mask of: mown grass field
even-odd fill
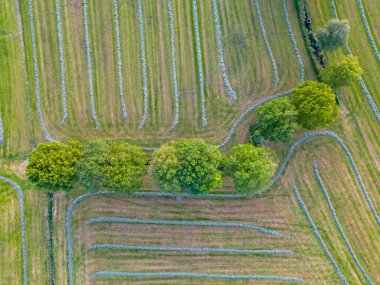
[[[212,1],[198,0],[198,12],[206,90],[206,107],[209,126],[202,130],[200,118],[199,83],[191,1],[173,1],[177,71],[180,99],[180,118],[178,128],[171,130],[174,106],[167,1],[142,1],[149,99],[149,118],[144,129],[139,129],[143,110],[143,96],[137,1],[118,1],[124,95],[129,118],[124,122],[121,111],[118,84],[113,1],[87,1],[96,109],[102,130],[97,131],[91,118],[82,1],[60,0],[65,57],[68,121],[62,126],[62,104],[55,1],[33,0],[43,113],[48,129],[55,139],[59,139],[100,137],[125,138],[141,145],[158,145],[160,141],[180,137],[202,137],[213,143],[220,143],[225,137],[235,118],[248,106],[259,99],[294,87],[299,81],[298,67],[280,1],[259,1],[262,15],[270,45],[278,66],[280,85],[275,89],[271,64],[261,32],[253,0],[218,1],[222,33],[223,51],[230,82],[239,98],[237,102],[231,101],[224,86],[219,64]],[[350,284],[366,284],[363,274],[359,271],[338,230],[312,169],[312,160],[316,160],[322,178],[344,231],[364,269],[375,285],[380,283],[380,230],[366,201],[346,157],[337,143],[324,137],[308,142],[297,150],[280,182],[268,192],[248,200],[228,201],[188,199],[181,201],[166,199],[117,197],[113,196],[93,197],[81,202],[72,215],[75,284],[233,284],[281,284],[283,282],[185,278],[136,278],[114,277],[88,279],[96,271],[111,270],[148,272],[173,271],[195,273],[278,275],[302,278],[305,284],[341,284],[339,277],[317,240],[295,198],[290,181],[293,176],[311,216],[326,245]],[[27,0],[20,0],[20,15],[14,0],[0,1],[0,99],[5,141],[1,151],[3,159],[25,156],[35,143],[44,141],[37,115],[32,49]],[[380,213],[380,128],[359,86],[355,85],[338,93],[342,114],[330,129],[343,139],[352,155],[376,210]],[[22,175],[23,166],[11,162],[2,162],[3,176],[15,172],[24,191],[29,284],[49,284],[49,273],[47,235],[47,193],[34,191]],[[12,188],[0,182],[0,226],[0,250],[7,259],[0,262],[0,284],[22,284],[22,262],[19,214],[17,196]],[[349,19],[351,26],[349,45],[364,69],[363,78],[376,104],[380,107],[380,65],[377,61],[363,25],[356,0],[335,0],[339,17]],[[247,230],[120,224],[87,224],[88,217],[111,216],[152,219],[234,222],[264,227],[282,232],[286,237],[269,236]],[[253,249],[288,249],[296,253],[283,256],[268,256],[117,250],[87,250],[94,243],[107,243],[152,246],[196,247]],[[55,284],[68,284],[67,249],[65,218],[67,208],[83,191],[76,188],[72,193],[55,195],[54,230]],[[305,65],[306,78],[315,79],[306,51],[293,1],[287,0],[287,6],[293,31]],[[329,0],[308,0],[314,31],[333,17]],[[373,36],[380,50],[380,1],[362,0]],[[247,140],[247,126],[255,119],[252,113],[241,125],[229,146]],[[328,63],[337,59],[346,52],[342,49],[327,55]],[[281,160],[289,145],[271,144],[278,152]],[[151,182],[147,181],[143,189],[152,190]],[[18,26],[18,15],[23,27]],[[296,137],[304,135],[304,129]]]

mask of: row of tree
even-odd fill
[[[231,176],[235,183],[237,192],[251,192],[270,182],[271,177],[275,168],[274,156],[272,152],[264,147],[256,147],[250,144],[244,144],[233,147],[230,156],[223,155],[217,147],[209,145],[200,139],[184,139],[163,144],[161,148],[153,153],[153,158],[149,162],[146,155],[139,147],[123,142],[116,142],[109,140],[95,140],[89,141],[82,145],[77,141],[71,141],[66,144],[56,142],[42,143],[30,153],[26,174],[29,179],[39,187],[50,191],[69,190],[77,183],[91,192],[102,191],[112,191],[128,193],[132,193],[140,189],[145,175],[150,170],[156,183],[163,191],[172,192],[207,193],[214,189],[222,186],[222,176]]]

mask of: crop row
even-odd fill
[[[373,284],[371,280],[363,268],[358,259],[350,243],[347,238],[343,229],[340,223],[328,193],[320,176],[318,169],[318,167],[315,160],[313,162],[313,166],[314,174],[323,193],[325,197],[330,211],[332,215],[340,233],[346,245],[347,246],[352,257],[357,266],[365,278],[365,279],[367,283],[372,285]]]
[[[100,271],[90,276],[90,279],[95,279],[101,277],[164,277],[197,278],[211,278],[216,279],[249,280],[269,280],[289,282],[303,283],[303,279],[294,277],[275,276],[255,275],[241,275],[219,274],[208,274],[196,273],[174,272],[156,272],[152,273],[144,272],[133,272],[111,271]]]
[[[314,233],[322,247],[325,252],[333,265],[340,278],[343,282],[345,285],[349,285],[344,275],[339,266],[334,259],[327,247],[319,233],[308,211],[306,206],[303,201],[298,190],[295,182],[293,178],[292,183],[292,187],[295,194],[296,198],[306,217]]]
[[[141,0],[137,0],[138,10],[139,33],[140,37],[140,41],[141,63],[142,67],[143,87],[143,99],[144,109],[142,118],[140,128],[144,128],[145,125],[148,118],[148,91],[147,74],[146,59],[145,50],[144,29],[143,18],[143,14]]]
[[[213,0],[213,5],[214,17],[216,33],[217,45],[220,64],[222,75],[226,89],[231,98],[232,99],[236,101],[237,97],[234,90],[233,90],[231,86],[228,78],[227,71],[224,60],[222,41],[221,38],[222,36],[220,24],[218,7],[217,0]]]
[[[23,284],[26,285],[27,283],[28,276],[27,269],[27,253],[26,246],[25,225],[24,204],[23,193],[21,188],[18,184],[11,180],[5,177],[0,176],[0,180],[9,184],[17,191],[17,196],[18,196],[20,212],[21,224],[21,235],[22,249],[23,269]]]
[[[358,81],[363,93],[365,96],[369,104],[372,111],[376,118],[378,123],[380,124],[380,113],[368,89],[363,79],[360,77]],[[331,6],[334,17],[338,19],[339,18],[336,7],[335,2],[335,0],[330,0],[330,6]],[[352,54],[352,52],[347,42],[345,46],[346,52],[348,54]]]
[[[51,136],[46,127],[43,115],[41,104],[40,86],[39,75],[39,68],[37,52],[36,40],[35,33],[34,16],[33,9],[32,0],[28,0],[28,5],[30,25],[31,38],[32,42],[33,60],[33,62],[35,81],[36,101],[38,117],[39,119],[41,129],[47,141],[54,141],[53,137]]]
[[[93,77],[92,62],[92,58],[90,40],[89,34],[88,17],[87,0],[82,0],[83,6],[84,25],[85,35],[85,42],[87,58],[88,76],[90,104],[90,107],[93,120],[95,124],[96,129],[98,130],[100,129],[100,125],[97,116],[94,94],[93,85]]]
[[[288,32],[290,36],[292,43],[294,52],[296,56],[298,64],[300,76],[300,82],[304,82],[305,78],[305,69],[301,54],[300,53],[297,43],[295,39],[295,36],[292,31],[291,24],[287,8],[286,4],[286,0],[282,0],[282,4],[283,14],[284,14],[287,26]]]
[[[123,119],[126,120],[127,118],[127,113],[124,98],[123,83],[122,68],[121,49],[120,38],[119,25],[118,4],[118,0],[114,0],[113,3],[114,8],[115,26],[116,47],[117,59],[118,80],[120,101],[122,114]]]
[[[259,0],[255,0],[255,6],[258,19],[261,31],[264,41],[265,45],[269,55],[271,61],[274,74],[275,87],[277,87],[279,84],[279,77],[276,59],[275,58],[272,52],[272,51],[267,35],[264,23],[262,17],[260,9]]]
[[[200,38],[199,25],[197,7],[197,0],[193,0],[192,2],[194,29],[196,45],[196,49],[198,68],[198,72],[200,88],[199,93],[200,91],[201,114],[201,118],[202,126],[203,128],[207,127],[208,124],[206,114],[205,100],[204,83],[203,65],[202,60],[202,56]]]
[[[377,48],[377,45],[373,36],[370,29],[369,25],[364,9],[362,0],[357,0],[357,2],[362,20],[364,26],[369,40],[375,55],[378,62],[380,65],[380,54]]]
[[[178,124],[179,120],[179,96],[178,92],[177,71],[176,65],[175,48],[175,40],[174,23],[174,19],[172,5],[171,0],[167,0],[168,9],[169,15],[169,23],[170,37],[171,53],[172,73],[174,97],[174,117],[172,125],[172,128],[176,128]]]
[[[58,42],[59,57],[61,78],[61,90],[62,96],[63,114],[63,118],[61,122],[62,124],[66,122],[68,118],[67,107],[66,85],[66,71],[65,66],[63,42],[62,31],[62,25],[60,9],[60,0],[55,0],[56,12],[56,22],[57,26]]]

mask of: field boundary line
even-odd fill
[[[198,72],[200,88],[199,92],[201,104],[201,124],[203,128],[207,127],[208,124],[206,114],[205,98],[204,85],[204,79],[203,68],[202,55],[200,39],[199,24],[197,8],[197,0],[192,0],[193,19],[193,23],[196,43],[196,49],[198,68]]]
[[[279,86],[279,77],[277,63],[272,51],[267,35],[265,25],[261,15],[260,6],[258,0],[255,0],[256,13],[257,15],[261,31],[264,41],[267,51],[271,61],[274,74],[275,87]]]
[[[138,12],[139,31],[140,43],[140,58],[142,67],[143,87],[143,102],[144,106],[143,107],[144,109],[142,118],[140,126],[140,129],[145,127],[146,122],[148,118],[148,89],[146,64],[145,45],[144,32],[143,13],[141,0],[137,0]]]
[[[371,280],[363,268],[358,259],[341,225],[338,218],[328,193],[322,180],[320,176],[317,164],[315,160],[313,162],[313,168],[315,177],[317,180],[321,190],[323,193],[327,202],[330,211],[332,215],[340,233],[346,245],[349,250],[350,254],[354,260],[355,263],[363,275],[367,283],[368,284],[373,284]]]
[[[286,4],[286,0],[280,0],[282,1],[282,5],[283,13],[285,17],[288,33],[289,33],[291,41],[292,41],[293,49],[297,59],[299,69],[300,81],[300,82],[304,82],[305,80],[305,69],[301,54],[300,53],[294,34],[292,31],[291,24]]]
[[[242,275],[220,274],[207,274],[197,273],[175,272],[156,272],[152,273],[146,272],[134,272],[112,271],[99,271],[89,277],[91,279],[95,279],[101,277],[178,277],[201,278],[226,279],[232,279],[236,280],[240,279],[245,280],[271,280],[291,282],[302,283],[304,282],[303,279],[294,277],[275,276],[255,275]]]
[[[24,202],[23,193],[21,188],[17,183],[12,180],[2,176],[0,176],[0,180],[9,184],[10,185],[16,190],[19,202],[20,213],[21,225],[21,230],[22,248],[23,270],[23,285],[27,285],[28,274],[27,269],[27,253],[26,242],[25,225]]]
[[[35,33],[34,17],[32,0],[28,0],[27,4],[28,4],[29,17],[30,23],[30,27],[32,46],[33,59],[33,63],[35,82],[36,103],[37,107],[37,112],[40,124],[41,129],[44,135],[46,140],[50,142],[54,141],[53,137],[51,136],[46,127],[43,115],[41,103],[40,85],[39,74],[39,66],[38,62],[37,49]]]
[[[233,249],[219,248],[181,247],[167,247],[145,246],[128,245],[116,244],[95,244],[86,248],[89,250],[112,249],[136,250],[145,251],[168,251],[185,252],[208,253],[223,253],[232,254],[255,255],[280,255],[293,254],[294,252],[290,250],[276,250],[256,249],[258,250],[252,249]]]
[[[1,147],[4,143],[4,131],[3,126],[2,113],[0,109],[0,145]]]
[[[82,0],[82,5],[84,20],[85,40],[86,52],[87,62],[88,76],[88,80],[90,103],[90,107],[93,120],[95,124],[95,128],[100,131],[100,125],[97,117],[97,113],[95,103],[94,93],[93,86],[93,80],[92,59],[90,40],[89,31],[88,19],[88,15],[87,0]]]
[[[308,211],[306,206],[303,201],[295,183],[294,178],[292,178],[292,187],[297,201],[304,213],[311,227],[314,234],[318,240],[326,254],[330,260],[339,276],[345,285],[349,285],[343,273],[328,249],[322,238],[319,233]]]
[[[228,77],[227,70],[225,64],[224,58],[222,41],[221,39],[222,35],[220,22],[219,15],[219,11],[218,7],[217,0],[213,0],[212,4],[213,6],[214,18],[216,33],[217,44],[219,60],[222,75],[225,87],[232,100],[237,100],[237,96],[230,83]]]
[[[55,0],[56,12],[56,19],[57,27],[59,57],[61,78],[61,89],[62,99],[63,113],[63,117],[61,123],[63,124],[67,121],[68,117],[67,106],[66,82],[66,72],[64,54],[63,42],[62,31],[62,25],[60,9],[60,0]]]
[[[175,51],[175,41],[174,22],[174,18],[173,13],[172,4],[171,0],[167,0],[168,9],[169,17],[170,42],[171,48],[171,52],[172,74],[173,85],[174,99],[174,118],[172,124],[172,129],[177,128],[179,120],[179,112],[180,114],[179,105],[179,96],[178,91],[177,72],[176,62]]]
[[[115,29],[116,45],[117,63],[118,81],[119,93],[121,108],[122,113],[122,117],[125,121],[127,118],[127,113],[124,98],[123,80],[122,69],[121,49],[120,38],[119,24],[118,5],[118,0],[113,0],[114,11],[114,15],[115,19],[114,18]]]

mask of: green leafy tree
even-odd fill
[[[79,141],[69,141],[66,145],[58,142],[51,142],[39,144],[28,156],[28,164],[26,170],[26,175],[30,181],[40,187],[50,191],[56,191],[61,189],[66,190],[70,189],[75,182],[75,168],[81,154],[81,147]]]
[[[339,109],[336,104],[335,96],[330,87],[324,83],[312,81],[306,81],[306,82],[298,84],[292,95],[291,100],[297,111],[297,122],[305,128],[311,130],[313,130],[322,127],[328,126],[335,121],[339,114]]]
[[[259,190],[261,187],[269,183],[275,169],[276,165],[273,158],[273,153],[265,147],[256,147],[250,144],[240,144],[232,148],[232,152],[227,164],[227,172],[233,179],[237,191],[240,192],[248,193]]]
[[[257,112],[258,120],[258,130],[261,136],[271,141],[276,142],[282,142],[286,143],[290,142],[296,129],[297,125],[296,123],[297,113],[294,106],[291,103],[288,98],[281,98],[274,100],[267,103],[258,108]]]
[[[348,86],[359,79],[363,72],[363,71],[359,64],[358,57],[350,55],[347,55],[337,63],[329,65],[321,72],[322,78],[324,82],[334,89],[337,89],[344,86]]]
[[[172,192],[187,191],[206,193],[216,188],[221,187],[222,177],[220,167],[223,160],[220,152],[216,147],[206,144],[203,140],[197,139],[183,139],[178,141],[174,141],[164,145],[158,150],[154,152],[152,162],[152,171],[155,182],[164,190]]]
[[[322,49],[327,51],[331,51],[343,46],[347,43],[348,37],[350,30],[350,28],[348,20],[343,20],[333,19],[328,22],[326,26],[318,31],[317,36],[320,45]]]
[[[76,173],[79,184],[86,188],[91,192],[95,192],[101,190],[122,192],[126,192],[130,193],[137,190],[141,187],[143,180],[143,176],[146,171],[146,164],[147,160],[146,155],[142,150],[137,147],[124,142],[113,142],[109,140],[93,140],[86,143],[83,148],[82,156],[77,165]]]

